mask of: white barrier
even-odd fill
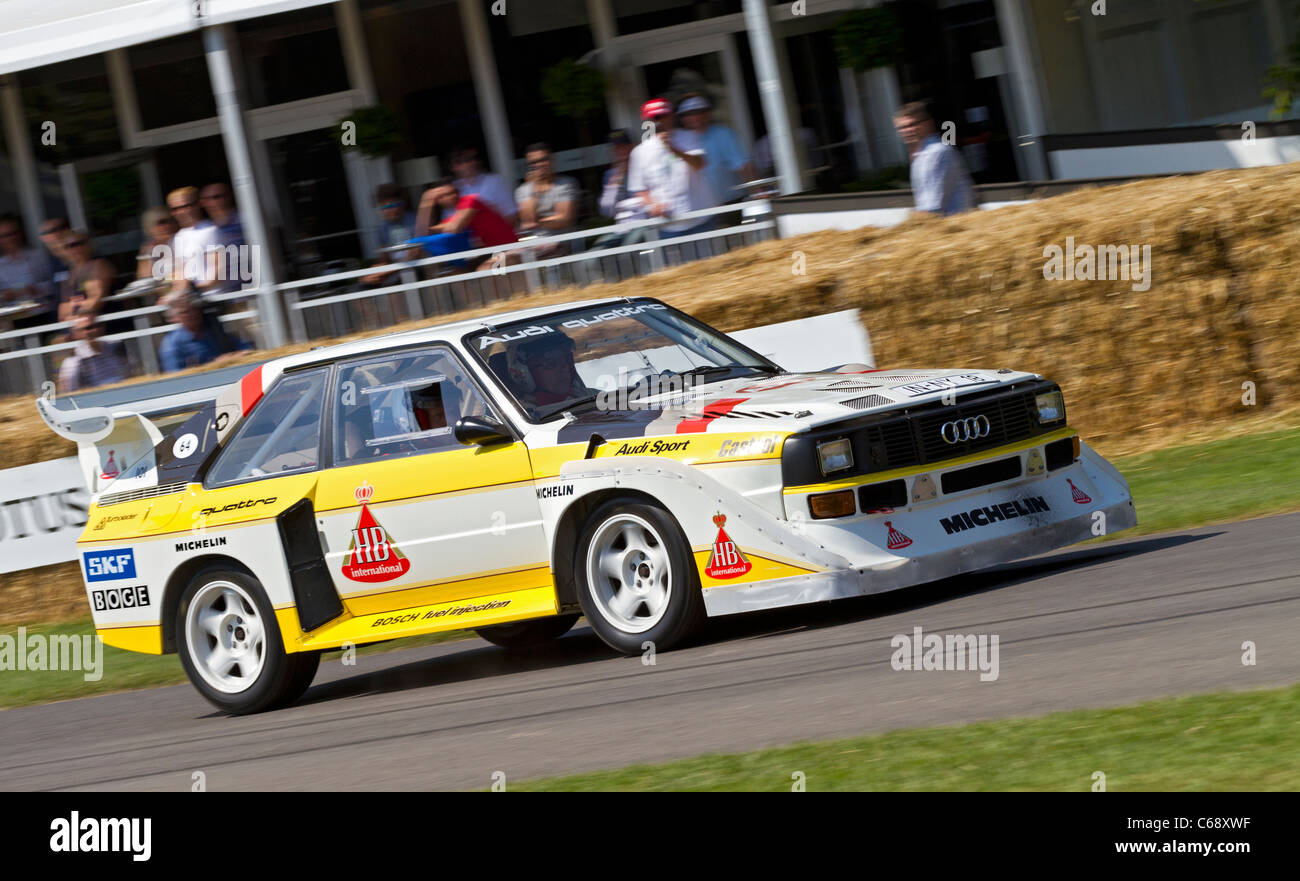
[[[67,458],[0,470],[0,572],[11,572],[77,559],[75,543],[87,523],[87,508],[90,496],[84,484],[77,457]],[[874,364],[868,332],[861,326],[858,309],[834,313],[738,331],[730,335],[754,350],[792,371],[818,370],[846,363]],[[112,409],[131,409],[130,403]]]

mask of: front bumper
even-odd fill
[[[711,588],[703,592],[707,614],[711,617],[882,593],[984,569],[992,566],[1067,546],[1093,537],[1094,516],[1091,511],[1070,519],[1036,527],[1011,535],[904,560],[884,568],[852,568],[791,577],[750,584]],[[1137,525],[1133,504],[1131,500],[1097,510],[1105,514],[1108,531],[1117,531]]]
[[[1128,485],[1113,467],[1084,443],[1079,459],[1066,467],[970,491],[944,495],[895,510],[798,524],[800,534],[843,562],[819,572],[762,581],[707,587],[703,592],[707,613],[714,616],[880,593],[976,571],[1136,526],[1136,515]],[[1028,458],[1033,446],[1019,452]]]

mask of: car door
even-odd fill
[[[321,473],[315,502],[329,570],[338,592],[354,615],[364,615],[552,585],[549,556],[526,447],[519,441],[484,447],[461,445],[451,429],[462,416],[484,416],[503,421],[449,346],[433,345],[338,363],[332,426],[333,467]]]

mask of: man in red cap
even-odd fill
[[[703,149],[683,149],[672,104],[665,99],[657,98],[646,102],[642,108],[642,121],[652,123],[649,127],[644,126],[642,142],[630,154],[627,175],[628,192],[637,194],[642,200],[649,216],[670,218],[686,212],[712,207],[717,203],[704,171],[709,159]],[[659,230],[662,237],[682,236],[711,226],[711,220],[707,218],[702,222],[697,218],[670,222]]]

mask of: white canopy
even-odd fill
[[[167,37],[209,26],[323,4],[331,0],[57,0],[0,0],[0,75],[68,60]]]

